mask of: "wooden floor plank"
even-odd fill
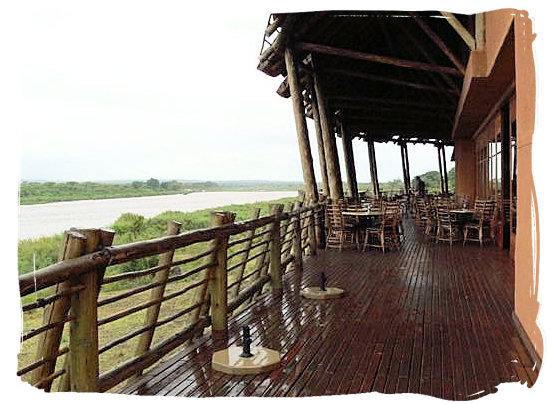
[[[520,381],[532,385],[538,375],[512,323],[514,269],[512,261],[495,246],[437,244],[424,238],[414,227],[411,219],[404,219],[404,239],[398,251],[375,251],[358,252],[354,249],[321,251],[315,256],[304,257],[304,272],[289,271],[284,277],[284,292],[282,298],[264,294],[230,321],[228,344],[240,344],[240,327],[245,324],[250,324],[253,343],[280,350],[283,365],[273,372],[248,376],[231,376],[212,370],[210,363],[211,355],[220,346],[214,346],[208,333],[199,337],[163,363],[155,366],[116,391],[127,394],[195,396],[307,396],[357,393],[375,391],[387,393],[412,392],[453,400],[473,399],[496,391],[496,386],[501,382]],[[329,301],[308,301],[299,296],[300,288],[317,283],[321,270],[328,275],[330,285],[342,287],[347,291],[343,298]]]

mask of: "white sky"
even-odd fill
[[[194,4],[192,9],[187,9],[177,2],[133,3],[122,2],[96,3],[88,8],[77,2],[39,2],[25,13],[19,35],[18,59],[24,118],[21,124],[22,157],[21,162],[21,178],[35,180],[88,180],[162,178],[218,180],[243,179],[302,180],[291,102],[274,93],[282,78],[272,78],[256,70],[261,43],[269,12],[263,8],[240,10],[223,9],[218,12],[208,4]],[[390,144],[377,146],[380,182],[402,177],[399,148]],[[436,148],[417,146],[409,150],[412,175],[438,169]],[[366,144],[358,140],[354,142],[358,181],[370,181]],[[318,181],[320,175],[313,123],[308,119]]]

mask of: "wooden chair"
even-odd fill
[[[494,230],[495,212],[496,210],[494,201],[486,200],[488,201],[476,201],[474,220],[464,226],[463,235],[463,245],[468,241],[478,241],[482,247],[483,245],[484,236],[488,235],[490,239],[495,240]],[[472,234],[473,232],[473,236],[469,236]]]
[[[459,235],[459,227],[455,223],[451,214],[447,208],[443,206],[438,206],[437,211],[437,222],[436,243],[442,241],[449,242],[452,247],[453,241],[458,241]]]
[[[334,247],[338,247],[341,252],[344,243],[348,242],[350,243],[357,242],[357,232],[354,224],[345,221],[342,212],[341,204],[337,203],[326,205],[326,216],[328,224],[328,234],[326,242],[326,248]]]
[[[389,213],[384,213],[378,223],[365,229],[365,233],[362,251],[365,251],[367,247],[381,248],[384,254],[387,247],[393,246],[399,249],[396,231],[395,232],[397,218],[395,214]]]

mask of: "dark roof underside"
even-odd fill
[[[330,11],[271,15],[270,21],[271,28],[278,27],[271,35],[268,27],[258,69],[271,76],[286,75],[284,64],[284,41],[293,44],[302,77],[311,73],[311,65],[308,61],[310,53],[314,58],[315,67],[325,92],[333,125],[345,124],[353,136],[369,138],[379,141],[387,141],[398,135],[406,138],[433,139],[451,142],[451,135],[454,117],[462,85],[464,68],[469,58],[469,47],[442,14],[438,12],[360,11]],[[460,23],[474,36],[474,16],[454,14]],[[285,78],[277,93],[285,97],[290,96]],[[385,57],[383,62],[369,60],[373,55]],[[401,63],[413,62],[414,67],[404,67]]]

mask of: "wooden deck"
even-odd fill
[[[409,221],[405,221],[406,238],[399,252],[320,251],[317,256],[305,258],[303,277],[291,272],[285,278],[285,292],[282,298],[265,296],[231,321],[229,343],[238,342],[240,326],[250,324],[254,343],[280,350],[283,360],[280,370],[256,376],[228,376],[210,369],[210,360],[214,347],[210,338],[204,337],[119,390],[127,394],[193,396],[305,396],[360,393],[374,391],[388,393],[414,392],[452,400],[472,399],[495,392],[498,384],[512,381],[533,384],[537,374],[514,328],[511,315],[513,306],[513,262],[497,248],[474,245],[439,245],[423,240]],[[299,297],[299,288],[316,282],[321,269],[329,275],[328,284],[344,288],[348,293],[343,299],[332,301],[307,301]]]

